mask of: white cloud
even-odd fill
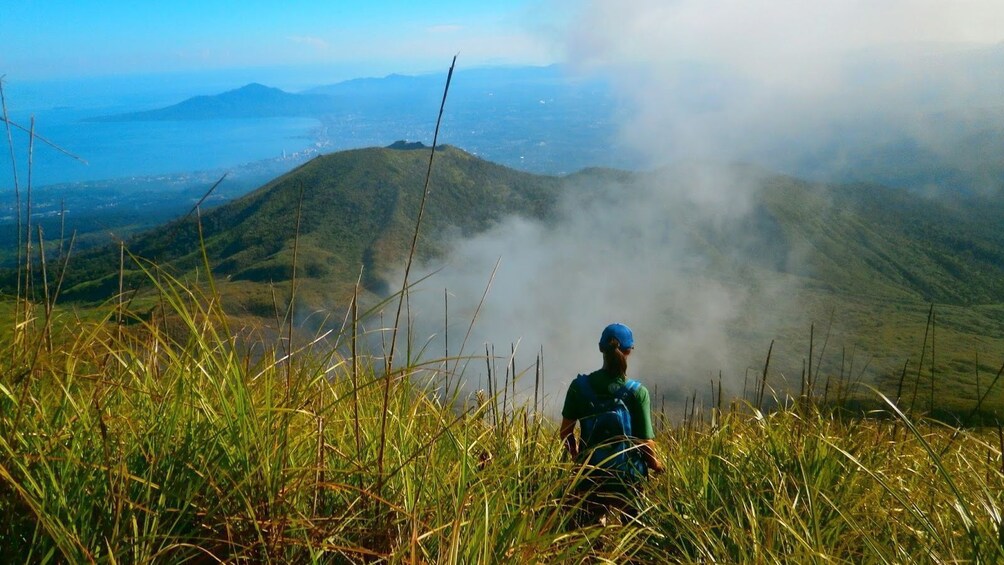
[[[449,289],[452,356],[462,353],[456,350],[476,309],[496,259],[502,260],[464,355],[479,355],[487,342],[509,355],[509,344],[518,342],[517,372],[532,366],[538,348],[543,347],[546,377],[544,387],[550,413],[557,411],[570,378],[601,366],[597,343],[601,329],[607,324],[618,320],[634,328],[638,348],[631,360],[631,374],[667,395],[671,405],[696,388],[704,389],[709,375],[725,370],[725,388],[739,394],[734,376],[744,368],[735,347],[747,347],[730,336],[750,309],[761,311],[762,331],[769,332],[780,313],[774,303],[787,291],[779,283],[744,285],[710,276],[709,261],[702,251],[708,233],[726,239],[743,237],[739,220],[749,212],[758,187],[757,178],[722,169],[686,168],[624,182],[609,182],[590,179],[569,183],[556,218],[546,223],[512,217],[477,237],[456,241],[445,268],[421,286]],[[418,328],[415,342],[422,343],[429,335],[442,333],[442,293],[420,289],[410,299]],[[471,389],[483,378],[484,361],[473,361],[466,374]],[[519,387],[527,395],[532,395],[532,377]],[[442,341],[437,341],[429,350],[442,351]]]
[[[1004,3],[994,0],[970,0],[951,2],[940,0],[820,0],[809,2],[801,0],[637,0],[628,7],[621,2],[594,0],[585,4],[568,28],[573,57],[606,64],[683,60],[713,61],[764,77],[776,76],[781,69],[794,65],[807,71],[818,63],[818,58],[885,46],[919,43],[996,43],[1004,40]]]
[[[566,54],[571,64],[612,77],[629,111],[622,134],[625,141],[650,155],[655,164],[686,156],[755,159],[772,150],[774,142],[812,143],[821,139],[819,133],[855,121],[885,128],[872,133],[881,137],[904,130],[929,139],[930,132],[917,131],[916,113],[992,105],[1004,79],[1004,2],[983,0],[940,1],[932,0],[815,0],[637,0],[627,9],[619,2],[595,0],[583,4],[566,23]]]

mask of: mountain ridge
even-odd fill
[[[732,174],[761,186],[752,210],[733,231],[714,231],[698,225],[689,228],[690,237],[727,263],[744,264],[804,278],[835,292],[866,293],[960,304],[1004,302],[1004,236],[998,235],[990,220],[1004,209],[999,200],[957,201],[954,209],[940,201],[924,199],[905,190],[871,185],[827,185],[771,173],[756,167],[733,165]],[[217,276],[248,286],[287,281],[291,275],[297,209],[300,213],[298,275],[344,298],[363,267],[367,289],[378,294],[388,291],[383,275],[404,257],[414,225],[430,148],[398,144],[389,147],[349,150],[321,156],[237,199],[201,214],[204,242]],[[437,147],[428,206],[419,246],[421,257],[430,258],[445,251],[450,239],[469,237],[485,231],[511,215],[520,215],[541,222],[559,221],[558,204],[563,198],[587,200],[632,193],[638,183],[668,182],[685,183],[692,173],[682,169],[642,173],[593,167],[568,176],[535,175],[501,166],[447,145]],[[133,253],[183,273],[202,265],[194,216],[133,238],[128,246]],[[117,253],[96,250],[78,257],[65,285],[67,297],[98,299],[117,290]],[[686,221],[687,210],[677,210],[678,221]],[[792,264],[790,258],[797,255],[807,259]]]
[[[253,82],[238,88],[215,95],[202,95],[189,98],[173,105],[151,110],[95,117],[86,120],[98,122],[134,121],[175,121],[242,118],[283,117],[310,117],[330,111],[333,101],[328,97],[322,95],[289,93],[277,88]]]
[[[361,77],[309,88],[301,92],[288,92],[278,88],[254,82],[216,94],[194,96],[168,106],[142,111],[92,117],[84,120],[98,122],[143,121],[178,121],[233,118],[294,117],[319,117],[338,112],[369,110],[382,104],[396,107],[406,103],[413,107],[423,107],[428,103],[437,102],[445,77],[439,73],[412,75],[393,73],[382,77]],[[534,67],[467,69],[458,71],[458,77],[464,77],[452,89],[455,95],[499,89],[517,89],[529,85],[554,85],[566,79],[558,79],[562,70],[558,64],[544,67]]]
[[[341,297],[358,274],[360,266],[366,266],[366,285],[376,293],[385,289],[379,272],[402,254],[413,226],[421,185],[428,162],[428,149],[369,148],[332,153],[315,159],[232,202],[201,214],[204,241],[217,274],[235,282],[262,284],[289,280],[297,209],[301,208],[300,252],[297,276],[321,279]],[[437,148],[429,205],[419,252],[428,257],[443,247],[435,235],[446,230],[460,235],[474,233],[515,212],[543,218],[553,206],[558,192],[558,178],[547,180],[485,161],[448,145]],[[136,255],[184,272],[200,265],[195,217],[189,217],[132,239],[128,246]],[[95,251],[78,258],[78,268],[68,276],[66,298],[98,299],[117,288],[117,279],[103,274],[112,266],[108,252]],[[302,209],[299,203],[300,187],[304,187]],[[133,270],[134,281],[142,281],[142,276]]]

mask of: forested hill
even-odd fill
[[[1000,198],[943,201],[926,199],[906,191],[866,185],[831,186],[734,166],[732,176],[750,175],[757,188],[752,210],[734,230],[715,233],[696,223],[688,232],[724,272],[751,266],[800,277],[814,287],[835,292],[962,304],[1004,302],[1004,238],[995,227],[1004,210]],[[209,259],[224,291],[233,293],[246,311],[271,312],[270,284],[288,281],[293,272],[293,251],[297,247],[297,275],[306,296],[346,298],[363,267],[365,289],[378,294],[387,290],[385,275],[402,264],[413,233],[430,149],[401,146],[410,149],[370,148],[324,155],[236,200],[201,215],[203,235]],[[480,233],[513,214],[553,223],[559,222],[558,199],[596,198],[599,190],[628,195],[641,184],[671,191],[688,177],[684,169],[642,173],[594,168],[563,177],[528,174],[497,165],[450,146],[437,149],[419,251],[424,258],[438,254],[448,240]],[[131,253],[182,274],[202,267],[194,215],[131,239],[126,245]],[[64,287],[64,299],[104,299],[118,290],[118,247],[85,253],[73,259]],[[127,261],[126,286],[139,284],[146,277]],[[676,210],[676,221],[688,222],[686,211]]]
[[[294,244],[297,248],[297,274],[309,291],[312,281],[326,293],[344,297],[364,266],[364,283],[369,291],[383,291],[382,274],[403,256],[410,243],[420,203],[429,149],[367,148],[321,156],[241,198],[203,214],[201,218],[206,249],[217,274],[245,290],[254,311],[268,297],[253,288],[290,279]],[[425,257],[440,251],[444,234],[461,237],[483,231],[513,213],[541,219],[552,213],[562,184],[561,178],[533,175],[502,167],[448,146],[438,147],[418,251]],[[131,253],[182,273],[202,266],[194,215],[132,239],[128,244]],[[66,298],[97,299],[117,290],[118,253],[98,250],[77,258],[68,279]],[[133,270],[130,279],[138,283],[144,277]]]

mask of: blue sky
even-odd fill
[[[459,52],[464,66],[492,64],[547,64],[557,59],[542,30],[541,11],[531,0],[483,1],[433,0],[422,2],[395,0],[346,1],[314,0],[287,2],[253,0],[235,1],[172,1],[18,0],[5,3],[0,21],[0,75],[7,74],[7,80],[36,80],[242,68],[313,68],[342,69],[343,77],[437,70],[447,65],[453,54]]]
[[[909,77],[942,76],[953,65],[942,61],[940,70],[929,69],[930,53],[972,48],[1004,48],[1004,0],[633,0],[626,6],[623,0],[286,0],[173,0],[7,0],[0,12],[0,73],[12,89],[38,81],[63,81],[59,91],[80,97],[81,80],[112,76],[129,87],[177,97],[219,91],[256,81],[293,91],[356,77],[444,70],[455,53],[461,68],[490,65],[567,63],[573,69],[627,77],[618,81],[629,97],[664,108],[663,83],[677,84],[680,64],[698,65],[816,103],[820,95],[842,95],[848,58],[867,59],[874,53],[905,53],[881,68],[886,75],[905,74]],[[949,85],[975,83],[964,76]],[[975,71],[981,75],[997,71],[989,66]]]
[[[246,0],[7,0],[0,13],[0,73],[11,81],[244,69],[281,69],[326,70],[328,80],[442,69],[458,51],[460,66],[503,64],[544,64],[560,62],[655,66],[681,58],[704,60],[755,75],[769,76],[792,62],[809,61],[813,67],[817,58],[880,46],[922,43],[994,44],[1004,41],[1004,2],[996,0],[632,0],[627,6],[620,0]]]

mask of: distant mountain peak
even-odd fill
[[[387,146],[387,149],[398,150],[412,150],[425,149],[430,147],[419,141],[409,142],[406,140],[399,140]]]
[[[270,87],[266,85],[256,82],[252,82],[245,85],[235,90],[236,91],[268,91],[281,90],[275,87]]]
[[[296,97],[298,95],[285,92],[279,88],[269,86],[256,82],[252,82],[236,89],[230,90],[215,96],[217,98],[223,98],[236,95],[245,96],[275,96]]]
[[[332,100],[325,95],[295,94],[256,82],[252,82],[238,88],[214,95],[192,97],[174,105],[152,110],[92,118],[89,121],[131,121],[174,120],[178,121],[230,118],[294,117],[323,115],[332,108]]]

